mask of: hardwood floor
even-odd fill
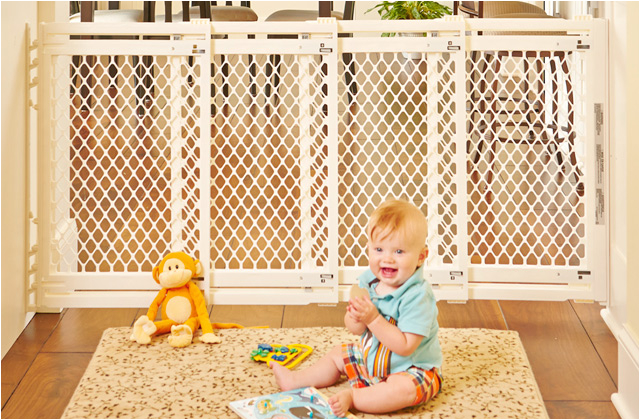
[[[438,303],[440,326],[450,328],[483,328],[515,330],[519,333],[551,418],[619,418],[610,400],[610,394],[617,391],[617,343],[599,315],[601,305],[567,302],[493,301],[470,301],[465,304],[452,304],[442,301]],[[144,310],[130,309],[66,309],[60,314],[37,314],[2,361],[2,418],[57,418],[61,416],[96,348],[103,330],[109,327],[131,325]],[[211,312],[211,319],[217,322],[234,322],[247,326],[265,325],[286,328],[318,326],[341,326],[345,302],[334,307],[314,305],[304,306],[215,306]]]

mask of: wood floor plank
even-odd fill
[[[618,356],[617,358],[618,345],[617,341],[602,318],[600,312],[604,307],[598,303],[579,303],[571,302],[572,306],[582,323],[598,353],[617,387],[618,375]]]
[[[463,304],[453,303],[442,301],[437,302],[438,310],[438,321],[441,328],[482,328],[503,330],[507,329],[500,307],[497,301],[493,300],[470,300]]]
[[[55,328],[61,318],[62,314],[36,314],[23,331],[14,344],[2,360],[2,408],[4,406],[35,359],[47,339]]]
[[[134,317],[134,321],[133,321],[131,326],[133,326],[133,324],[135,321],[136,320],[142,316],[147,314],[148,308],[138,308]],[[160,311],[157,312],[160,313]],[[156,318],[158,318],[157,316]]]
[[[284,309],[283,305],[214,305],[212,309],[210,318],[212,322],[231,323],[236,323],[246,327],[255,326],[267,326],[273,328],[277,328],[281,327]]]
[[[285,306],[284,311],[284,315],[282,325],[283,328],[295,328],[325,326],[331,326],[344,327],[344,316],[347,304],[346,302],[341,302],[334,306],[321,306],[317,304],[303,305],[297,305]]]
[[[620,418],[614,406],[611,402],[591,401],[549,401],[545,403],[550,419],[557,419],[618,419]]]
[[[43,352],[91,352],[95,351],[103,332],[106,328],[115,327],[130,326],[134,320],[138,310],[134,308],[74,308],[67,310],[54,331],[43,347]]]
[[[615,386],[569,302],[549,302],[499,301],[509,329],[518,331],[542,394],[545,401],[608,401],[612,393],[616,392]]]
[[[92,356],[92,353],[40,353],[36,358],[10,399],[2,410],[2,418],[60,418],[64,411]]]

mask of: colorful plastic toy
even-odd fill
[[[293,344],[285,346],[278,344],[272,344],[260,343],[257,348],[251,351],[251,358],[255,361],[266,362],[269,367],[272,362],[278,363],[290,369],[296,366],[312,353],[313,349],[309,346],[301,344]]]

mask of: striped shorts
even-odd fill
[[[350,385],[354,388],[363,388],[385,381],[388,377],[382,378],[369,375],[367,369],[363,356],[362,350],[360,344],[343,344],[342,349],[345,371]],[[428,401],[440,392],[441,386],[442,378],[437,368],[427,370],[414,366],[405,371],[396,373],[389,375],[404,375],[411,378],[416,388],[416,397],[411,406],[418,405]]]

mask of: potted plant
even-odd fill
[[[452,14],[452,9],[435,1],[383,1],[365,12],[366,13],[376,9],[382,20],[404,20],[435,19]],[[393,33],[383,33],[382,36],[387,37],[396,35]]]
[[[377,10],[382,20],[410,20],[435,19],[452,14],[451,8],[434,1],[387,1],[385,0],[365,12],[366,13]],[[400,36],[418,37],[421,36],[427,37],[427,33],[399,33]],[[418,59],[422,56],[418,53],[401,53],[405,58]],[[383,37],[395,36],[395,33],[382,33]]]

